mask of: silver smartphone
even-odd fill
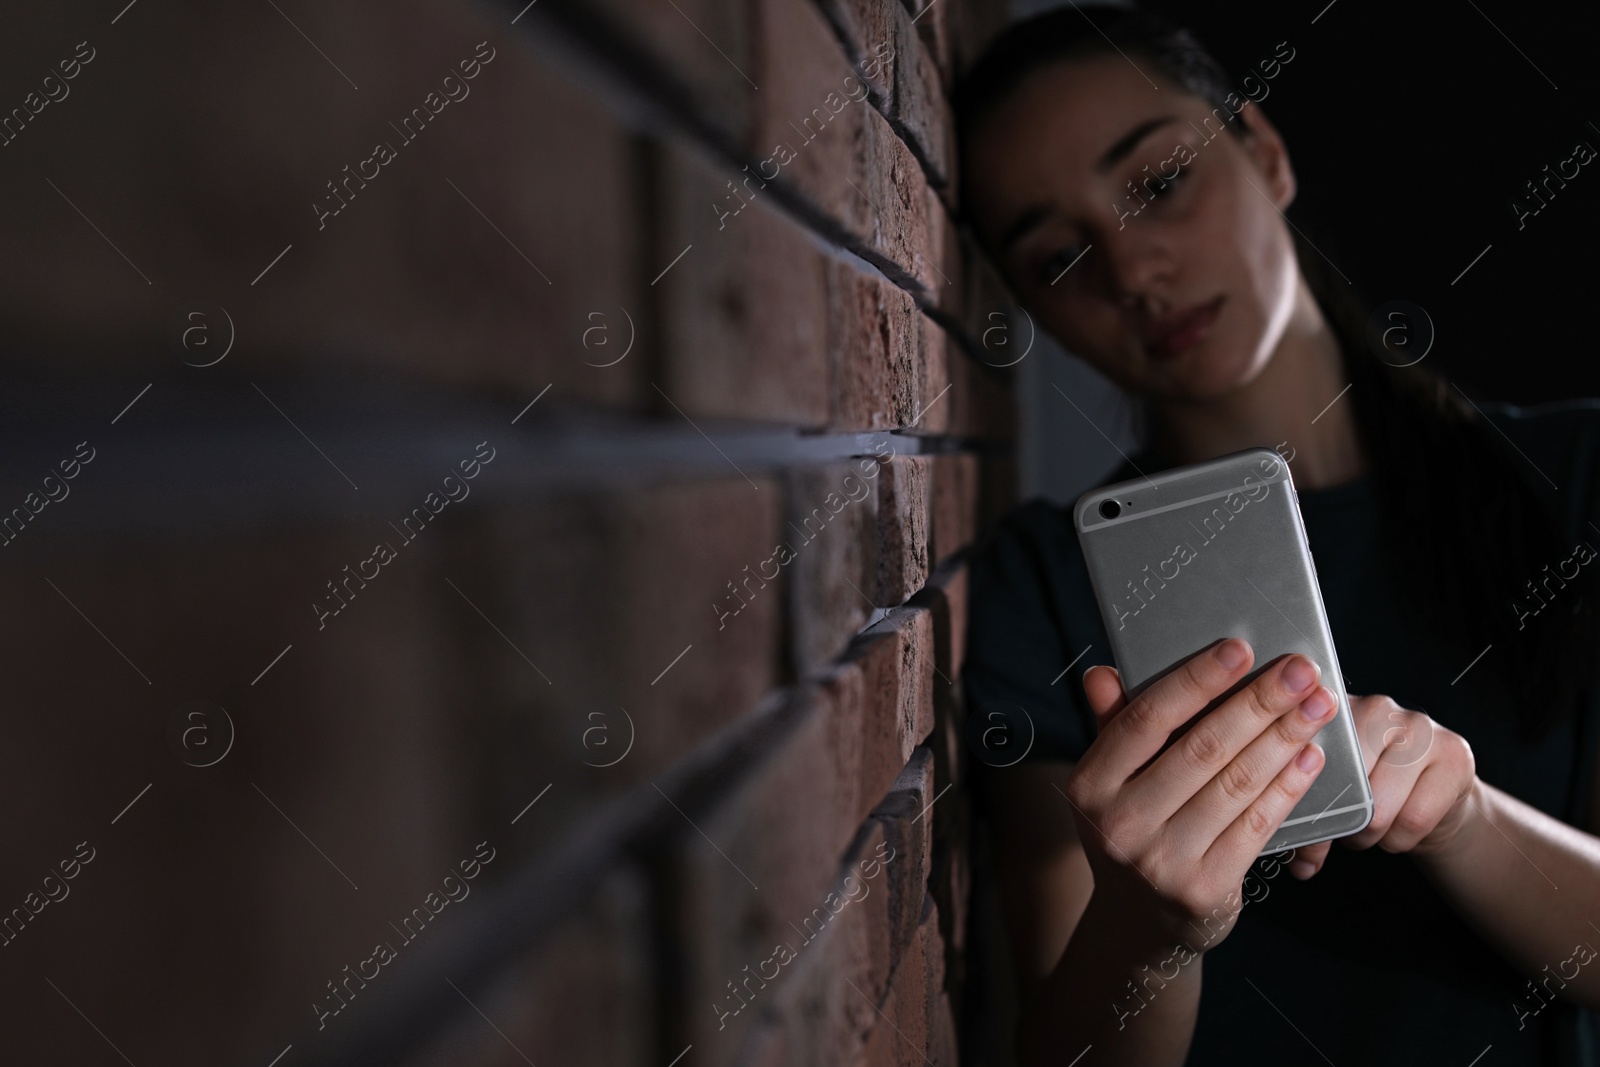
[[[1255,650],[1252,671],[1237,687],[1241,688],[1287,653],[1301,653],[1319,664],[1321,682],[1337,696],[1338,714],[1313,738],[1325,751],[1325,765],[1308,792],[1271,837],[1262,855],[1358,833],[1372,820],[1373,799],[1287,461],[1270,448],[1255,448],[1093,490],[1080,497],[1074,510],[1075,526],[1115,661],[1130,697],[1213,643],[1227,637],[1243,637]]]

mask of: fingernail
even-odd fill
[[[1335,702],[1330,691],[1325,687],[1318,687],[1316,691],[1306,698],[1299,706],[1299,712],[1307,722],[1319,722],[1335,706]]]
[[[1298,879],[1303,880],[1308,879],[1311,875],[1315,873],[1315,867],[1310,861],[1304,860],[1294,860],[1289,866],[1290,872]]]
[[[1313,664],[1306,658],[1295,656],[1285,667],[1282,673],[1282,680],[1288,692],[1293,694],[1302,692],[1314,684],[1317,678],[1317,672]]]
[[[1216,659],[1226,670],[1235,670],[1246,661],[1248,653],[1248,647],[1243,641],[1236,639],[1228,639],[1218,646],[1215,652]]]
[[[1322,754],[1320,747],[1309,743],[1297,756],[1295,760],[1296,766],[1303,771],[1309,772],[1315,769],[1321,762]]]

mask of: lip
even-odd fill
[[[1145,331],[1144,344],[1148,353],[1158,360],[1166,361],[1175,358],[1204,341],[1219,313],[1225,297],[1220,295],[1208,303],[1170,314],[1155,322]]]

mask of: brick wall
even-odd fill
[[[31,1023],[0,1039],[15,1053],[90,1063],[112,1040],[136,1062],[328,1062],[780,1065],[956,1063],[967,964],[969,825],[960,695],[966,548],[1011,498],[1010,388],[980,343],[1001,291],[951,218],[958,196],[947,96],[952,74],[998,26],[995,0],[554,0],[498,5],[356,3],[222,11],[195,2],[106,12],[74,2],[42,14],[7,55],[38,64],[89,38],[97,59],[5,149],[7,286],[0,307],[18,357],[9,375],[19,499],[33,470],[87,436],[101,450],[75,491],[8,548],[6,655],[20,716],[0,766],[16,860],[5,903],[83,837],[100,849],[74,894],[1,951],[0,990]],[[332,983],[484,840],[495,849],[474,890],[330,1018]],[[327,189],[485,40],[494,58],[333,215]],[[173,737],[174,710],[195,698],[227,707],[233,749],[202,768]],[[482,440],[496,456],[412,545],[396,526]],[[226,308],[237,346],[217,365],[185,358],[182,314],[196,297]],[[387,537],[398,558],[336,602],[327,588]]]

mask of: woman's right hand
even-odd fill
[[[1085,694],[1098,722],[1098,734],[1075,767],[1065,786],[1095,882],[1089,909],[1153,951],[1183,943],[1199,953],[1223,940],[1241,906],[1242,881],[1270,838],[1305,793],[1323,766],[1323,752],[1310,739],[1332,719],[1337,706],[1333,693],[1318,683],[1320,669],[1305,655],[1287,655],[1199,720],[1167,748],[1170,736],[1238,682],[1250,671],[1254,652],[1244,640],[1227,639],[1199,653],[1128,701],[1116,669],[1099,665],[1084,674]]]

